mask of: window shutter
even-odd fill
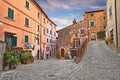
[[[9,44],[10,44],[10,42],[9,35],[5,35],[5,42]]]
[[[29,19],[27,18],[25,18],[25,26],[27,26],[28,28],[29,24]]]
[[[30,9],[29,8],[29,3],[30,2],[26,1],[26,8]]]
[[[9,8],[8,9],[8,18],[13,19],[14,19],[14,10],[13,10]]]
[[[17,46],[17,37],[13,36],[12,40],[13,38],[12,43],[13,46]]]
[[[25,42],[28,42],[28,37],[29,36],[25,35]]]
[[[93,17],[95,15],[92,13],[91,12],[90,17]]]
[[[11,14],[12,17],[10,18],[14,19],[14,12],[15,11],[11,10],[12,16]]]
[[[91,26],[94,26],[94,22],[91,22]]]

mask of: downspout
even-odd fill
[[[118,33],[117,28],[118,30],[117,18],[117,9],[116,0],[114,0],[115,10],[115,20],[116,32],[116,48],[118,48]]]

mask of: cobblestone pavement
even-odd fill
[[[35,63],[26,65],[22,65],[18,66],[16,70],[13,70],[2,73],[1,78],[0,80],[120,80],[120,56],[116,53],[108,48],[105,44],[104,41],[100,41],[96,42],[91,42],[89,43],[85,52],[85,54],[82,60],[79,64],[75,64],[72,60],[58,60],[52,59],[40,61],[36,61]]]

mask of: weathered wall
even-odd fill
[[[3,69],[3,55],[5,51],[5,43],[1,41],[0,42],[0,71],[4,70]]]

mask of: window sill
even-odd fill
[[[30,9],[25,6],[26,9],[30,11]]]
[[[14,22],[15,22],[15,20],[8,17],[5,17],[5,18],[10,20]]]
[[[29,26],[25,25],[24,24],[25,27],[30,28]]]

